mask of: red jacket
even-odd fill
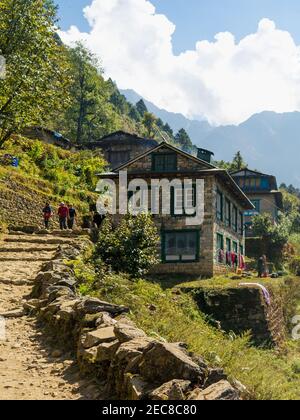
[[[68,215],[69,211],[67,206],[61,206],[60,208],[59,206],[58,213],[59,217],[66,218],[64,217],[68,217]]]

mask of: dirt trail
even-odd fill
[[[23,316],[14,318],[5,318],[5,338],[1,334],[1,318],[0,322],[0,400],[18,400],[95,399],[99,398],[99,392],[94,382],[88,379],[81,380],[76,363],[71,354],[62,354],[55,344],[43,333],[34,317]],[[44,262],[52,259],[59,244],[67,239],[48,236],[44,238],[36,236],[8,236],[0,242],[0,314],[17,309],[21,309],[32,288],[32,283]]]

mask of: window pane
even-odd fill
[[[175,232],[173,233],[167,233],[166,236],[165,252],[167,261],[181,260],[186,261],[192,261],[197,259],[197,232]]]

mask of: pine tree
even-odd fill
[[[192,150],[193,146],[192,142],[189,136],[186,131],[183,128],[179,130],[175,137],[175,140],[176,142],[184,151],[189,152]]]
[[[148,110],[143,100],[141,98],[141,100],[137,102],[136,106],[137,110],[142,117],[143,117],[146,112],[148,112]]]

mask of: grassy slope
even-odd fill
[[[42,215],[41,211],[46,201],[50,201],[54,209],[58,206],[59,202],[64,201],[75,206],[81,216],[89,212],[89,202],[95,202],[97,196],[93,192],[97,181],[95,174],[103,169],[105,163],[102,157],[92,157],[85,152],[73,153],[61,149],[54,146],[46,145],[38,141],[33,141],[25,138],[17,137],[5,144],[5,149],[0,151],[0,157],[7,153],[20,157],[20,167],[16,168],[0,165],[0,224],[20,226],[29,225],[42,225]],[[53,226],[57,225],[57,218],[53,218]]]
[[[185,342],[189,345],[189,349],[203,356],[213,365],[223,367],[229,375],[246,385],[251,394],[251,398],[266,400],[285,399],[299,399],[300,393],[300,346],[298,342],[288,343],[284,353],[250,347],[250,336],[237,337],[233,334],[226,335],[210,326],[204,314],[199,311],[191,295],[183,294],[176,288],[164,289],[157,283],[147,281],[142,279],[134,282],[125,276],[115,275],[103,277],[95,275],[92,267],[80,261],[75,264],[77,276],[82,281],[81,290],[82,294],[91,294],[118,304],[123,304],[131,308],[131,318],[150,335],[174,342]],[[154,305],[156,310],[151,309],[150,305]],[[223,282],[219,278],[219,283]]]

